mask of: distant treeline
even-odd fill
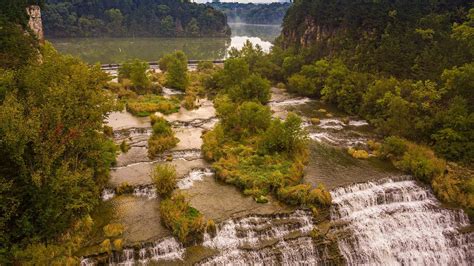
[[[48,0],[42,13],[45,35],[51,37],[88,37],[105,36],[114,37],[137,36],[143,37],[160,36],[174,37],[187,36],[227,36],[231,34],[224,14],[207,5],[192,3],[188,0],[177,1],[173,0],[106,0],[102,1],[92,0],[63,1],[59,0]]]
[[[250,4],[236,3],[211,3],[210,6],[225,13],[230,23],[235,23],[239,22],[253,24],[281,24],[286,13],[286,12],[291,5],[291,3],[283,3],[261,4],[256,4],[248,3]]]

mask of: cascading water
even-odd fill
[[[331,218],[338,226],[337,230],[342,237],[338,240],[339,249],[348,264],[352,265],[369,264],[400,265],[467,265],[473,262],[474,254],[474,234],[462,234],[457,229],[470,224],[467,217],[461,210],[451,210],[443,209],[430,190],[417,184],[417,182],[406,177],[392,179],[386,179],[375,182],[364,183],[336,189],[331,192],[333,203],[331,211]]]
[[[202,265],[231,265],[268,264],[273,265],[277,264],[292,265],[302,263],[306,263],[313,264],[321,260],[317,250],[311,238],[306,236],[313,228],[312,214],[308,211],[298,210],[289,214],[281,214],[268,216],[256,216],[254,215],[242,218],[229,220],[222,223],[218,228],[215,237],[208,234],[204,236],[204,246],[219,250],[219,254],[201,262]]]
[[[192,187],[194,182],[196,181],[200,181],[206,176],[211,176],[214,174],[213,173],[210,169],[206,168],[207,169],[195,169],[193,170],[187,175],[180,180],[179,180],[177,184],[178,188],[183,189],[188,189]]]

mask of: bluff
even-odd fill
[[[431,66],[432,62],[442,60],[444,67],[450,67],[471,61],[472,57],[468,54],[456,57],[452,57],[449,52],[457,48],[450,37],[453,23],[463,23],[473,2],[464,0],[442,1],[418,0],[383,0],[377,1],[353,0],[300,0],[294,2],[286,14],[283,24],[282,32],[278,43],[283,49],[293,48],[297,51],[310,50],[308,59],[312,60],[328,56],[334,56],[344,59],[345,63],[355,67],[359,70],[373,72],[382,72],[404,78],[413,78],[420,67]],[[423,73],[422,78],[431,78],[439,76],[441,69],[433,69],[431,75]]]

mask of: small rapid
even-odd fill
[[[460,233],[459,229],[469,225],[468,217],[460,210],[450,210],[442,208],[430,190],[420,185],[409,177],[404,176],[385,179],[375,182],[368,182],[335,189],[331,193],[333,200],[331,211],[331,220],[338,225],[337,231],[343,236],[338,239],[338,244],[340,251],[349,265],[369,264],[374,265],[468,265],[473,261],[474,239],[474,233]]]

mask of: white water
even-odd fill
[[[314,265],[321,262],[319,258],[321,258],[310,237],[302,237],[294,240],[281,240],[276,245],[257,250],[244,250],[236,249],[221,253],[202,262],[200,265]]]
[[[212,238],[209,234],[205,234],[203,245],[212,248],[223,250],[246,246],[256,247],[263,242],[269,240],[282,239],[292,233],[299,233],[304,234],[310,232],[313,228],[312,217],[310,212],[298,210],[290,214],[284,214],[272,216],[253,216],[237,219],[228,220],[219,225],[216,236]]]
[[[152,263],[163,262],[177,260],[182,260],[185,250],[181,243],[179,243],[174,237],[168,237],[150,244],[145,244],[145,246],[138,250],[132,249],[131,248],[125,249],[121,252],[114,253],[109,259],[109,265],[118,265],[122,266],[139,264],[144,265]],[[90,259],[83,259],[80,265],[88,266],[97,264],[96,262]]]
[[[195,181],[202,181],[204,176],[211,176],[214,174],[213,173],[210,169],[206,168],[207,169],[195,169],[193,170],[187,175],[180,180],[178,181],[177,185],[179,189],[188,189],[192,187]]]
[[[467,265],[472,262],[474,246],[473,234],[460,234],[457,229],[470,224],[467,217],[461,210],[449,210],[443,209],[430,191],[405,177],[397,180],[387,179],[382,181],[364,183],[336,189],[331,192],[333,199],[333,206],[331,210],[331,217],[334,222],[344,224],[339,230],[344,233],[344,237],[340,238],[338,244],[340,250],[349,265],[367,264],[374,265]]]
[[[296,98],[292,99],[289,99],[287,100],[270,102],[269,105],[272,106],[288,106],[301,105],[313,101],[309,98]]]
[[[104,202],[105,201],[112,199],[115,195],[115,191],[116,190],[107,188],[103,190],[101,194],[101,198]]]
[[[150,199],[156,199],[157,197],[157,192],[155,187],[153,186],[144,186],[140,187],[136,187],[134,190],[133,195],[137,197],[144,197]]]

